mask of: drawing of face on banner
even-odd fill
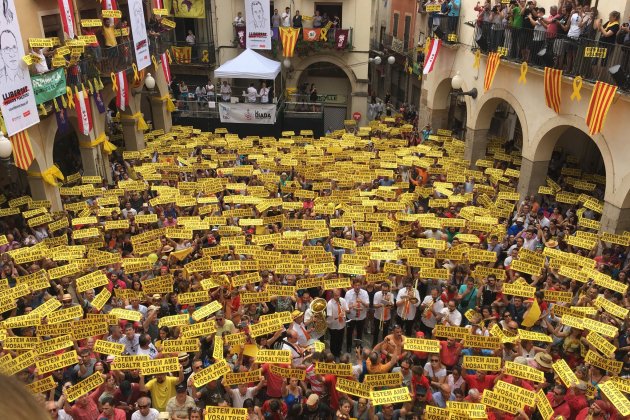
[[[271,26],[269,20],[270,13],[269,10],[269,0],[246,0],[245,4],[246,26],[246,47],[254,49],[271,49]]]
[[[138,70],[141,70],[147,67],[151,64],[149,49],[149,45],[147,35],[145,18],[142,4],[142,0],[129,0],[128,5],[129,9],[131,26],[133,38],[134,48]]]
[[[26,65],[21,58],[25,55],[19,27],[16,17],[14,0],[3,0],[0,16],[0,54],[2,70],[0,74],[0,94],[2,98],[0,108],[5,120],[8,135],[13,135],[39,122],[39,117],[36,105],[35,96]]]

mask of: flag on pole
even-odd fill
[[[166,52],[161,54],[161,64],[164,75],[168,85],[172,84],[171,83],[172,79],[169,62],[168,60],[169,58],[167,53]]]
[[[153,0],[154,8],[157,9],[163,9],[164,7],[164,5],[163,0]]]
[[[75,38],[75,26],[74,13],[71,0],[58,0],[58,5],[60,12],[60,16],[62,23],[64,32],[70,40],[71,39]]]
[[[90,101],[89,96],[83,91],[77,91],[76,95],[74,95],[75,107],[77,114],[78,119],[79,131],[83,134],[87,136],[92,129],[92,117]]]
[[[14,135],[9,137],[12,144],[14,160],[16,166],[27,171],[34,159],[34,154],[29,136],[26,129]]]
[[[487,91],[491,88],[494,79],[500,62],[500,54],[495,52],[488,55],[487,63],[484,80],[484,90]]]
[[[125,70],[120,72],[116,73],[116,77],[117,85],[118,89],[116,93],[116,105],[120,110],[124,111],[129,104],[129,88]]]
[[[299,28],[285,27],[280,27],[280,35],[282,43],[283,49],[283,55],[288,58],[293,57],[294,53],[295,46],[297,42],[300,30]]]
[[[435,38],[430,40],[428,50],[428,54],[426,58],[423,70],[423,74],[429,74],[433,70],[439,51],[441,47],[442,41]]]
[[[590,136],[599,133],[603,127],[604,122],[617,90],[617,86],[598,81],[595,85],[589,104],[589,106],[586,118],[586,123],[590,130]]]
[[[560,113],[561,99],[561,85],[563,70],[545,67],[544,72],[544,88],[546,105],[558,114]]]

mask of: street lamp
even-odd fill
[[[476,99],[478,95],[478,92],[476,88],[471,89],[469,92],[465,92],[461,91],[463,84],[463,79],[458,71],[451,81],[451,86],[454,92],[451,92],[451,95],[460,96],[470,96],[474,99]]]
[[[283,64],[286,69],[290,69],[291,67],[291,60],[289,58],[285,58],[283,62]]]
[[[12,153],[12,144],[9,139],[6,138],[2,132],[0,132],[0,159],[9,159]]]
[[[149,73],[147,73],[147,75],[145,79],[145,85],[148,90],[152,90],[155,88],[156,84],[156,82],[153,76]]]
[[[387,60],[387,62],[391,65],[393,65],[396,61],[395,57],[393,56],[389,56]]]
[[[382,61],[382,58],[380,56],[376,56],[374,59],[374,63],[377,65],[380,65]]]

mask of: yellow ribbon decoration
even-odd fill
[[[118,87],[116,79],[116,75],[113,71],[110,75],[110,76],[112,83],[112,88],[114,92],[116,92],[118,91]]]
[[[138,112],[132,115],[127,115],[121,114],[120,117],[121,120],[133,120],[137,121],[137,125],[138,131],[142,131],[150,129],[149,128],[146,122],[143,117],[143,114],[140,112]]]
[[[75,106],[73,96],[72,89],[69,87],[66,88],[67,96],[67,107],[71,109],[74,109]]]
[[[106,154],[110,154],[118,148],[108,140],[110,139],[104,134],[106,133],[101,133],[95,140],[91,141],[79,141],[80,147],[89,148],[95,147],[99,145],[99,144],[103,144],[103,150]]]
[[[39,107],[39,114],[43,116],[46,116],[47,114],[47,112],[43,104],[40,104]]]
[[[522,62],[520,70],[521,74],[519,80],[518,79],[518,84],[522,83],[525,84],[527,83],[526,77],[528,70],[528,65],[526,61]]]
[[[91,81],[89,80],[87,81],[90,94],[94,94],[95,93],[93,85]]]
[[[167,111],[170,113],[174,112],[176,109],[176,108],[170,96],[170,94],[168,94],[164,96],[159,98],[162,102],[166,102],[167,106]]]
[[[473,68],[479,69],[480,66],[481,52],[478,48],[477,51],[475,53],[475,62],[474,60]]]
[[[56,97],[55,99],[54,97],[53,101],[56,113],[57,112],[61,111],[60,110]]]
[[[61,98],[62,106],[64,109],[68,107],[66,100],[66,97],[62,95],[60,96]]]
[[[571,100],[572,101],[576,99],[578,100],[576,101],[581,101],[581,93],[580,93],[583,83],[582,77],[581,76],[577,76],[573,81],[573,93],[570,98]]]
[[[103,89],[104,86],[103,85],[101,79],[100,81],[100,77],[96,77],[95,79],[94,77],[94,86],[97,92]]]
[[[208,63],[209,61],[209,54],[208,50],[203,50],[202,53],[202,57],[201,61],[205,63]]]
[[[327,36],[327,34],[329,30],[332,26],[332,22],[328,22],[326,26],[322,27],[320,31],[320,41],[322,42],[326,42],[328,41]]]
[[[158,67],[158,63],[156,58],[153,54],[151,57],[151,61],[152,60],[154,67],[154,68],[157,72]]]
[[[138,73],[138,69],[136,63],[132,63],[132,68],[134,72],[134,82],[136,82],[136,83],[140,81],[140,78]]]
[[[47,183],[51,185],[56,187],[58,186],[57,179],[63,182],[64,177],[58,166],[54,165],[42,172],[41,173],[33,171],[28,171],[26,175],[37,178],[41,178]]]
[[[82,91],[85,92],[86,92],[86,89],[84,83],[81,83]]]

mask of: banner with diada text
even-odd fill
[[[221,122],[226,123],[266,124],[275,124],[276,120],[276,108],[275,104],[270,104],[266,105],[260,104],[241,104],[219,103],[220,118]]]

